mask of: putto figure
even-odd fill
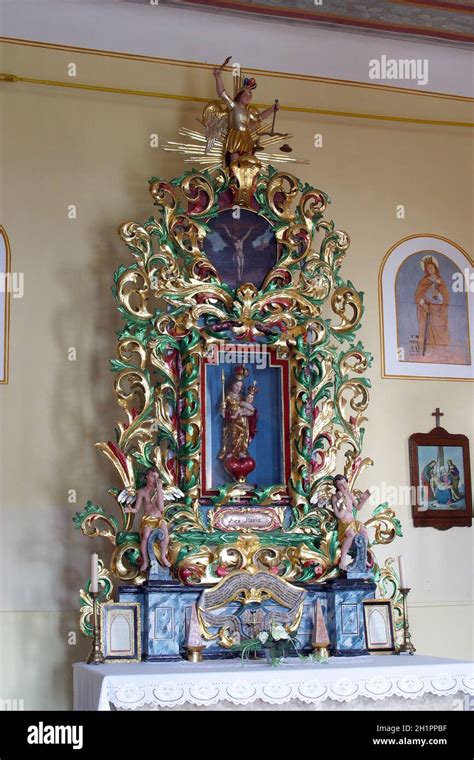
[[[165,491],[157,470],[152,469],[147,472],[146,485],[136,491],[136,499],[126,490],[119,495],[119,501],[128,505],[124,509],[124,513],[138,513],[142,507],[144,512],[141,522],[141,571],[147,571],[149,564],[147,549],[147,541],[152,531],[159,527],[161,533],[160,541],[161,553],[161,564],[166,567],[172,566],[167,557],[167,553],[169,545],[169,533],[167,525],[164,519],[164,508],[165,502],[184,495],[179,489],[173,486],[167,486]],[[131,500],[135,501],[135,507],[130,506]]]
[[[341,544],[341,555],[339,563],[340,569],[346,571],[349,564],[349,558],[348,554],[356,535],[359,534],[367,538],[367,531],[364,524],[353,517],[353,510],[360,510],[370,496],[370,491],[366,490],[358,501],[349,489],[347,481],[344,475],[338,474],[333,478],[333,482],[336,492],[331,499],[332,506],[338,522],[338,537]]]

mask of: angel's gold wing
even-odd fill
[[[206,155],[210,153],[216,141],[221,140],[226,132],[228,124],[228,110],[225,104],[221,101],[214,100],[204,106],[202,122],[205,128],[206,136],[206,146],[204,151]]]

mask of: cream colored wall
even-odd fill
[[[114,508],[106,489],[117,481],[111,467],[93,448],[94,441],[111,439],[117,414],[107,360],[115,354],[115,330],[121,326],[110,291],[113,272],[129,255],[115,233],[123,220],[145,221],[154,211],[146,189],[151,175],[173,177],[183,173],[180,158],[149,148],[149,134],[158,132],[161,141],[175,138],[178,125],[195,126],[200,105],[190,102],[7,83],[2,84],[2,184],[0,221],[10,237],[14,270],[25,273],[25,298],[12,300],[10,384],[1,388],[1,620],[2,698],[24,698],[26,708],[67,708],[71,706],[71,662],[83,658],[88,645],[78,635],[78,645],[68,644],[68,632],[77,632],[78,590],[88,576],[88,559],[93,544],[75,532],[71,519],[89,498],[107,508]],[[353,242],[342,273],[365,291],[366,314],[360,336],[375,358],[370,375],[373,385],[364,452],[375,459],[375,466],[361,478],[361,487],[381,484],[403,486],[409,482],[407,436],[432,428],[431,410],[440,405],[447,429],[472,437],[472,387],[470,383],[381,379],[378,307],[378,271],[385,252],[399,239],[417,233],[437,233],[472,251],[470,140],[468,129],[333,117],[281,111],[277,128],[293,131],[294,154],[308,157],[311,165],[298,168],[301,178],[329,193],[337,226],[348,231]],[[398,509],[405,537],[378,555],[382,558],[404,553],[410,582],[413,640],[421,653],[472,657],[472,530],[456,528],[446,532],[413,528],[408,507]],[[212,78],[208,68],[4,44],[2,70],[23,76],[212,97]],[[397,93],[381,89],[328,84],[267,74],[260,77],[259,101],[268,103],[278,96],[283,104],[430,119],[468,121],[468,105],[465,101]],[[78,62],[78,79],[67,80],[66,64]],[[323,148],[313,148],[314,133],[323,133]],[[406,220],[396,219],[396,205],[405,204]],[[68,220],[67,206],[77,205],[77,220]],[[77,349],[77,362],[68,361],[68,347]],[[77,490],[77,504],[68,503],[68,490]]]

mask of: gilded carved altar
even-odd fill
[[[329,197],[288,172],[265,166],[256,154],[201,170],[192,169],[172,181],[151,177],[148,189],[156,211],[144,223],[126,222],[118,230],[131,258],[115,272],[113,290],[124,325],[118,336],[117,356],[111,363],[115,376],[114,387],[121,413],[114,440],[96,444],[114,466],[118,480],[108,490],[115,503],[113,514],[90,502],[74,521],[86,536],[106,536],[112,545],[109,567],[102,566],[103,592],[110,595],[112,578],[138,586],[146,582],[147,574],[140,569],[139,528],[119,497],[125,491],[136,494],[150,468],[158,471],[166,489],[175,486],[181,495],[166,503],[164,515],[170,535],[169,557],[172,577],[186,586],[214,585],[233,572],[272,573],[285,582],[315,584],[340,577],[337,521],[329,503],[336,468],[343,469],[349,487],[357,496],[356,480],[373,461],[362,452],[370,383],[365,374],[373,359],[357,337],[363,311],[363,294],[340,270],[350,244],[348,233],[338,229],[328,214]],[[224,352],[246,350],[245,368],[250,368],[252,355],[260,354],[278,377],[277,406],[261,388],[257,370],[252,367],[255,394],[246,400],[249,410],[267,408],[255,437],[262,449],[271,407],[280,421],[281,445],[275,483],[252,476],[252,470],[235,478],[230,467],[211,483],[214,464],[206,464],[212,446],[222,448],[224,439],[215,443],[219,408],[223,409],[235,366],[222,376],[222,396],[209,398],[209,385],[220,381],[211,372]],[[402,534],[394,511],[382,503],[365,523],[369,531],[368,563],[374,581],[382,578],[372,547]],[[233,288],[219,269],[219,252],[205,245],[212,235],[231,241],[237,281]],[[264,277],[238,281],[270,240],[276,255]],[[264,472],[264,453],[256,458],[250,434],[243,452]],[[253,230],[254,248],[248,253],[242,239],[258,218],[264,227]],[[90,632],[87,591],[82,593],[82,630]]]

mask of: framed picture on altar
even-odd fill
[[[140,662],[142,657],[140,603],[109,602],[101,605],[100,610],[100,634],[102,655],[107,662]]]
[[[387,654],[395,652],[395,640],[392,605],[391,600],[387,599],[368,599],[363,601],[364,622],[367,650],[372,653],[381,653]]]
[[[413,235],[396,243],[384,256],[379,275],[379,294],[381,341],[382,377],[389,377],[472,381],[474,377],[474,301],[471,284],[473,263],[466,251],[448,239],[435,235]]]
[[[433,527],[444,530],[454,527],[470,527],[472,523],[472,504],[469,441],[465,435],[448,433],[444,428],[437,426],[428,433],[417,433],[410,436],[409,441],[410,473],[412,501],[412,514],[415,527]]]

